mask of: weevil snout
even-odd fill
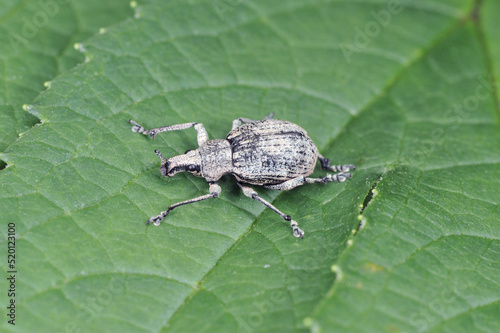
[[[161,166],[160,168],[162,176],[167,176],[169,167],[169,161],[163,157],[163,155],[157,150],[153,151],[160,157],[161,161]]]
[[[198,150],[192,150],[188,151],[183,155],[175,156],[168,159],[164,158],[159,151],[155,150],[155,152],[161,159],[161,166],[160,168],[162,176],[172,177],[176,174],[180,172],[189,172],[200,177],[201,173],[201,158],[199,154]]]

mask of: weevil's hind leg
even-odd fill
[[[233,119],[232,130],[233,130],[237,128],[243,124],[244,123],[250,123],[258,121],[256,120],[255,120],[247,118],[238,118],[234,120]],[[269,115],[263,118],[263,120],[268,120],[273,118],[274,117],[274,113],[270,113]]]
[[[351,170],[355,170],[355,166],[351,164],[349,165],[335,165],[331,166],[330,164],[330,160],[326,158],[319,154],[318,158],[320,162],[322,170],[329,170],[333,172],[348,172]]]
[[[284,182],[279,184],[271,185],[264,185],[265,188],[277,190],[289,190],[307,183],[325,183],[333,181],[344,182],[347,178],[351,178],[351,173],[345,173],[341,172],[334,175],[328,174],[322,178],[312,178],[301,176]]]
[[[240,183],[238,183],[239,187],[243,190],[244,195],[257,201],[261,203],[282,217],[285,221],[289,221],[293,231],[293,236],[304,238],[304,232],[298,227],[298,223],[292,219],[290,215],[285,214],[279,210],[269,202],[261,198],[256,191],[251,188]]]
[[[289,190],[307,183],[306,178],[307,180],[307,177],[301,176],[296,178],[285,181],[283,183],[272,185],[263,185],[265,188],[277,190]]]
[[[208,135],[205,128],[204,128],[203,124],[194,122],[167,126],[147,130],[142,126],[137,123],[133,120],[129,120],[129,123],[133,125],[132,127],[132,131],[140,133],[140,134],[149,135],[154,139],[157,134],[163,132],[182,130],[194,127],[197,132],[197,140],[200,147],[204,145],[208,140]]]
[[[212,198],[218,198],[221,192],[221,188],[218,184],[214,183],[210,183],[209,194],[201,196],[180,202],[169,206],[167,210],[162,212],[158,215],[149,219],[147,222],[148,226],[151,222],[156,226],[160,225],[161,221],[168,215],[170,211],[177,207],[188,204]]]

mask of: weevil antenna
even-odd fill
[[[162,165],[165,161],[167,160],[163,157],[163,155],[158,151],[160,150],[155,150],[154,152],[160,157]]]

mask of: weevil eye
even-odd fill
[[[192,164],[187,166],[187,170],[191,172],[198,171],[199,171],[199,167],[196,165]]]
[[[186,154],[192,150],[187,149],[189,150],[186,150],[184,154]]]

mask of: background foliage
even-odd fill
[[[8,0],[0,10],[0,92],[0,146],[5,167],[0,173],[1,238],[6,249],[7,222],[17,223],[17,326],[8,325],[3,307],[2,332],[291,332],[499,332],[499,252],[500,142],[498,89],[500,38],[496,23],[500,5],[492,0],[402,1],[402,6],[394,6],[392,1],[158,1],[133,2],[134,13],[125,1],[43,2]],[[257,190],[280,209],[292,215],[306,232],[305,240],[294,239],[289,228],[277,216],[241,194],[231,177],[222,178],[222,198],[182,207],[172,213],[161,227],[146,227],[145,221],[172,203],[208,192],[205,180],[181,174],[171,179],[161,179],[154,148],[171,157],[196,146],[194,130],[161,135],[154,141],[131,132],[127,120],[132,118],[149,127],[193,121],[204,123],[211,138],[222,138],[229,131],[232,119],[241,116],[259,119],[270,113],[305,127],[322,152],[336,163],[353,163],[358,166],[351,181],[342,184],[310,185],[287,192]],[[1,279],[0,290],[8,290],[7,280]],[[2,293],[2,304],[8,304],[6,293]]]

